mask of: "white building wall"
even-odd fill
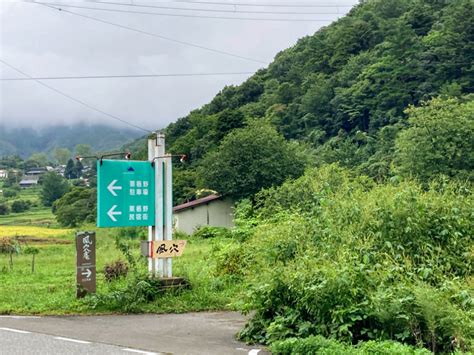
[[[229,228],[234,226],[233,219],[233,203],[231,199],[225,199],[223,200],[217,200],[211,201],[205,204],[183,210],[178,212],[174,212],[175,228],[188,234],[192,234],[198,228],[206,225],[218,227],[225,227]]]

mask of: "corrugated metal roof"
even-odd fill
[[[21,185],[24,184],[38,184],[38,180],[21,180],[19,184]]]
[[[176,206],[173,208],[173,212],[179,212],[186,209],[196,207],[200,205],[208,203],[212,201],[217,200],[221,198],[219,195],[213,194],[202,198],[198,199]]]

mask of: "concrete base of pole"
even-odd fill
[[[169,277],[171,278],[152,277],[153,283],[153,285],[159,289],[161,291],[163,291],[175,289],[190,289],[191,287],[189,281],[182,277]]]

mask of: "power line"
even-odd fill
[[[171,10],[190,11],[206,12],[229,13],[234,13],[257,14],[261,14],[284,15],[337,15],[341,12],[330,13],[310,12],[301,12],[283,11],[279,12],[271,11],[261,11],[239,10],[210,9],[198,8],[189,8],[177,7],[165,6],[151,5],[128,3],[123,3],[104,1],[94,1],[94,3],[100,4],[104,4],[124,6],[130,7],[149,8],[154,8]]]
[[[79,13],[38,2],[32,2],[39,5],[40,5],[63,12],[65,12],[73,15],[91,20],[105,24],[111,25],[119,28],[143,34],[157,38],[180,44],[224,55],[245,60],[267,65],[268,63],[264,61],[231,53],[229,52],[184,41],[142,30],[131,27],[108,21],[88,15],[84,15]]]
[[[65,76],[43,77],[14,78],[0,78],[0,81],[20,81],[43,80],[65,80],[88,79],[104,79],[127,78],[144,78],[167,77],[189,77],[210,76],[233,75],[243,75],[254,74],[254,72],[225,72],[219,73],[183,73],[161,74],[150,74],[128,75],[103,75],[81,76]]]
[[[283,7],[287,8],[294,7],[302,7],[306,8],[323,7],[331,8],[346,7],[351,7],[354,5],[344,4],[318,5],[314,4],[270,4],[246,3],[224,2],[219,2],[213,1],[215,2],[200,1],[178,0],[173,1],[178,3],[201,4],[217,5],[236,6],[260,7]]]
[[[56,3],[42,3],[40,4],[54,6],[61,9],[64,7],[82,9],[100,11],[123,13],[139,14],[143,15],[164,16],[174,17],[197,18],[211,19],[228,20],[241,20],[256,21],[289,22],[332,22],[332,20],[310,19],[298,19],[276,18],[250,18],[238,17],[216,16],[199,15],[181,14],[162,13],[141,11],[123,10],[107,8],[102,8],[82,6],[64,4]]]
[[[60,95],[69,99],[92,110],[102,114],[108,117],[121,122],[130,126],[149,133],[152,132],[149,130],[129,122],[114,115],[106,112],[93,106],[67,94],[51,86],[46,84],[39,80],[32,77],[26,73],[17,68],[10,64],[0,58],[0,62],[24,76],[33,80],[39,84],[55,92]]]

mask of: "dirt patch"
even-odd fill
[[[43,238],[32,236],[28,236],[24,235],[26,236],[22,236],[6,237],[0,238],[0,245],[15,241],[22,244],[72,244],[73,242],[74,241],[69,240],[54,238]]]

